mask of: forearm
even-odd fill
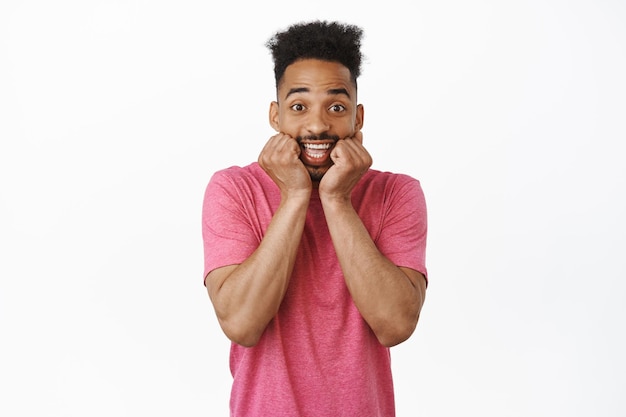
[[[381,343],[387,346],[395,345],[407,339],[414,331],[425,297],[425,279],[418,272],[400,268],[395,265],[378,250],[358,215],[349,202],[327,201],[324,205],[325,215],[334,246],[349,290],[356,306]]]
[[[248,259],[239,265],[232,267],[227,267],[211,272],[207,278],[207,288],[221,326],[227,336],[234,342],[248,346],[255,345],[269,322],[276,314],[284,297],[293,268],[305,221],[308,199],[284,199],[278,208],[259,246]]]

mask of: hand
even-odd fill
[[[301,151],[300,147],[295,139],[288,135],[283,133],[278,133],[270,138],[260,153],[258,160],[259,164],[278,186],[282,195],[295,191],[308,191],[309,195],[312,188],[312,182],[309,174],[301,160],[299,158]]]
[[[356,184],[372,165],[372,159],[369,153],[362,145],[362,134],[359,130],[353,137],[343,139],[338,141],[332,150],[331,155],[334,165],[330,167],[321,180],[319,187],[320,197],[334,197],[349,200],[353,189]]]

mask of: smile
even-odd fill
[[[304,151],[309,157],[317,159],[322,158],[325,154],[327,150],[331,147],[330,143],[321,144],[319,143],[304,143],[302,144]]]

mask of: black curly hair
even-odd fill
[[[295,23],[285,30],[277,32],[265,43],[270,50],[273,58],[275,79],[277,88],[287,67],[297,60],[311,58],[340,63],[349,69],[352,80],[356,87],[356,81],[361,72],[361,62],[363,58],[361,51],[361,39],[364,31],[358,26],[336,22],[319,21]]]

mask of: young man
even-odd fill
[[[415,329],[424,300],[426,288],[425,250],[427,226],[425,201],[419,182],[408,176],[369,169],[373,161],[362,143],[363,106],[357,103],[357,80],[361,70],[361,28],[329,21],[296,24],[274,35],[266,44],[273,54],[277,96],[269,110],[269,123],[278,132],[265,143],[257,162],[244,167],[232,167],[216,172],[207,186],[203,209],[203,236],[205,252],[205,285],[223,331],[232,342],[230,363],[233,379],[230,406],[232,416],[394,417],[395,411],[389,348],[408,339]]]

